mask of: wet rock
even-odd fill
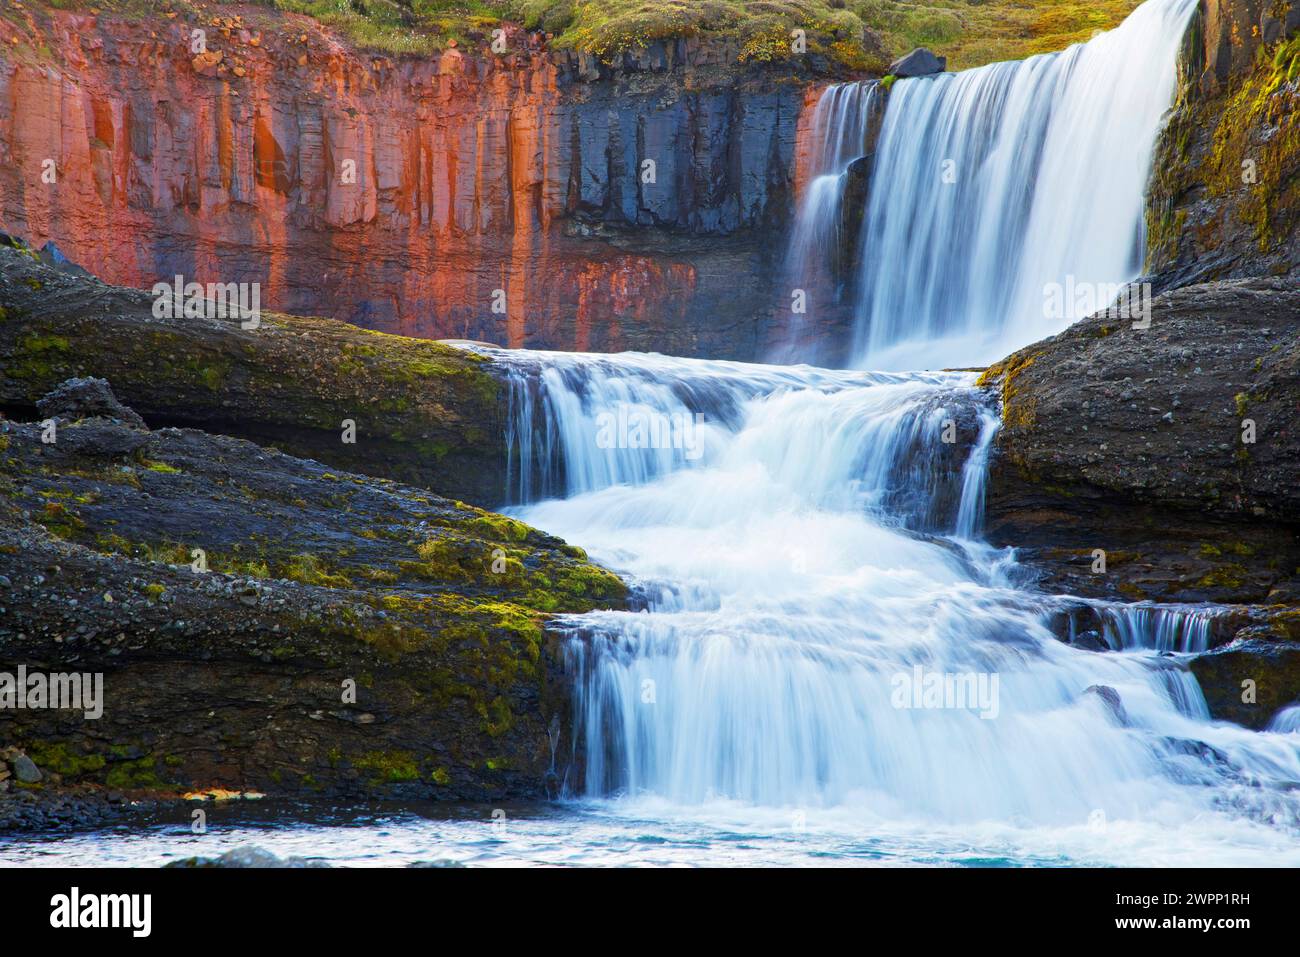
[[[980,382],[1001,394],[1003,419],[989,473],[987,534],[997,544],[1017,545],[1053,591],[1125,600],[1292,604],[1300,600],[1291,570],[1300,566],[1300,484],[1300,434],[1293,428],[1294,410],[1300,402],[1300,287],[1283,279],[1250,279],[1180,288],[1154,298],[1149,329],[1101,312],[990,367]],[[1179,408],[1173,423],[1162,421],[1161,409]],[[1142,401],[1120,401],[1125,390]]]
[[[223,868],[246,869],[282,868],[327,868],[331,866],[327,863],[295,856],[281,858],[270,852],[254,845],[243,845],[214,858],[197,856],[181,859],[167,863],[164,868]]]
[[[927,48],[921,47],[914,50],[890,64],[888,73],[901,78],[908,78],[925,76],[940,73],[946,71],[946,57],[937,56]]]
[[[1119,724],[1123,726],[1128,724],[1127,715],[1118,692],[1113,687],[1102,685],[1092,685],[1085,689],[1084,695],[1091,694],[1097,696]]]
[[[73,422],[83,419],[102,418],[136,429],[148,429],[143,420],[132,410],[124,406],[117,398],[105,379],[91,378],[69,378],[36,402],[37,410],[41,418],[60,418]]]
[[[24,754],[19,753],[10,761],[16,781],[29,784],[41,782],[44,776],[32,760]]]
[[[1211,653],[1199,656],[1190,662],[1190,669],[1200,685],[1212,717],[1233,722],[1257,730],[1265,728],[1273,716],[1283,708],[1300,701],[1300,642],[1255,638],[1241,640]]]

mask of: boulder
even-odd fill
[[[12,759],[13,774],[19,783],[39,783],[43,778],[42,773],[28,756],[20,753]]]
[[[5,710],[1,756],[21,784],[57,777],[61,788],[93,787],[139,799],[235,793],[331,799],[515,800],[552,794],[553,755],[569,755],[570,704],[559,636],[547,634],[551,615],[627,606],[627,588],[616,576],[589,563],[582,551],[512,519],[391,481],[370,478],[226,436],[164,426],[147,432],[97,417],[59,426],[57,442],[43,443],[41,424],[6,421],[0,461],[0,574],[5,582],[0,638],[8,668],[59,661],[81,673],[104,673],[101,721],[46,707]]]
[[[1098,697],[1120,726],[1126,726],[1128,722],[1127,714],[1119,694],[1113,687],[1105,685],[1092,685],[1085,689],[1084,695],[1090,694]]]
[[[331,866],[323,861],[316,861],[294,856],[281,858],[269,851],[254,845],[245,845],[233,849],[215,858],[194,856],[170,862],[164,866],[168,868],[224,868],[247,869],[280,868],[326,868]]]
[[[914,50],[890,64],[889,73],[899,78],[911,78],[931,75],[944,72],[946,68],[946,57],[938,56],[928,49],[921,47]]]
[[[258,329],[243,329],[238,319],[154,316],[154,297],[143,291],[118,288],[47,265],[25,248],[0,243],[0,335],[0,403],[10,409],[38,409],[38,416],[122,423],[131,430],[117,430],[116,445],[137,443],[146,420],[156,427],[180,426],[236,435],[340,467],[424,486],[466,501],[492,505],[505,500],[503,372],[481,356],[443,344],[370,332],[340,321],[262,313]],[[355,423],[356,442],[340,441],[345,420]]]
[[[1264,729],[1279,712],[1300,700],[1300,643],[1254,638],[1239,641],[1216,651],[1193,658],[1189,667],[1200,685],[1213,719],[1231,721],[1256,730]]]
[[[1300,485],[1300,437],[1294,414],[1300,395],[1300,289],[1284,278],[1262,278],[1188,286],[1154,297],[1147,329],[1101,312],[990,367],[980,382],[1001,392],[1003,421],[991,465],[987,505],[987,534],[995,544],[1022,547],[1021,555],[1046,572],[1048,588],[1063,593],[1115,599],[1279,604],[1300,601],[1293,570],[1300,565]]]
[[[59,418],[73,422],[84,419],[101,418],[108,419],[134,429],[147,429],[146,424],[134,411],[122,405],[104,378],[85,377],[67,379],[37,402],[37,410],[43,418]]]

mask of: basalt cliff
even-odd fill
[[[39,248],[46,244],[106,281],[145,288],[181,276],[201,282],[259,283],[264,308],[343,319],[369,328],[425,338],[464,338],[522,347],[606,351],[648,349],[684,355],[753,358],[763,351],[783,228],[791,214],[798,167],[799,125],[818,88],[798,67],[744,66],[728,44],[684,39],[654,44],[611,65],[588,54],[547,51],[539,34],[511,30],[506,54],[450,49],[425,57],[390,57],[357,51],[311,19],[254,7],[245,20],[125,19],[36,8],[0,24],[0,228]],[[205,30],[204,53],[194,53],[194,29]]]

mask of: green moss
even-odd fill
[[[157,601],[165,592],[165,586],[157,583],[152,583],[144,586],[143,591],[150,600]]]
[[[52,385],[55,379],[72,368],[68,355],[71,348],[69,340],[65,336],[41,334],[35,331],[19,338],[10,368],[10,375],[17,379],[43,385]]]
[[[303,584],[333,588],[351,588],[352,584],[348,576],[340,571],[330,569],[328,563],[315,555],[303,553],[291,556],[280,568],[280,577]]]
[[[44,742],[34,742],[25,748],[26,754],[41,770],[55,772],[66,779],[77,778],[97,772],[105,767],[106,761],[102,754],[90,753],[76,753],[64,742]]]
[[[103,782],[109,787],[126,790],[156,790],[167,789],[171,787],[157,775],[157,761],[152,757],[145,757],[136,760],[115,762],[110,768]]]
[[[146,469],[155,472],[166,474],[181,474],[182,470],[163,462],[146,459],[140,459],[140,465]]]
[[[1292,184],[1296,171],[1296,159],[1300,154],[1300,97],[1289,83],[1300,60],[1300,43],[1294,38],[1276,45],[1271,52],[1262,45],[1255,69],[1232,89],[1212,139],[1207,188],[1213,198],[1241,193],[1239,216],[1253,227],[1260,250],[1265,252],[1288,239],[1297,212]],[[1252,164],[1255,183],[1243,184],[1243,162]]]
[[[70,540],[79,538],[85,532],[85,523],[76,512],[70,510],[61,502],[50,501],[45,503],[44,508],[33,516],[34,520],[45,527],[53,535],[61,539]]]
[[[1234,589],[1242,587],[1247,577],[1247,570],[1238,563],[1225,563],[1204,576],[1197,582],[1198,586],[1205,588],[1229,588]]]
[[[367,565],[363,565],[356,569],[356,574],[367,581],[382,584],[389,584],[396,583],[399,579],[399,575],[392,570]]]
[[[977,387],[988,388],[1000,382],[1003,426],[1011,428],[1030,428],[1036,419],[1035,402],[1021,398],[1017,377],[1034,364],[1039,353],[1027,349],[1013,354],[1007,358],[988,367],[977,379]]]
[[[370,751],[354,759],[353,763],[356,768],[368,772],[372,779],[388,783],[400,783],[418,781],[420,776],[417,763],[413,755],[406,751]]]
[[[445,787],[449,785],[451,780],[448,770],[444,767],[440,766],[433,771],[430,776],[430,780],[437,785]]]

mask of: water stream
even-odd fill
[[[567,795],[560,805],[512,810],[501,827],[482,809],[463,814],[419,807],[373,818],[231,825],[203,839],[202,853],[250,840],[274,850],[360,865],[446,857],[470,863],[954,864],[1300,864],[1300,717],[1286,708],[1263,733],[1212,720],[1185,657],[1207,648],[1219,608],[1094,603],[1101,650],[1087,650],[1053,629],[1069,599],[1030,589],[1014,554],[981,541],[984,493],[999,410],[968,373],[834,370],[623,354],[617,356],[488,350],[510,372],[509,512],[582,547],[633,584],[644,608],[565,617],[565,663],[574,685],[573,735],[556,752]],[[1142,194],[1161,117],[1171,98],[1177,48],[1196,0],[1149,0],[1119,29],[1057,55],[893,84],[883,120],[865,222],[854,350],[858,367],[889,370],[971,366],[1057,330],[1077,316],[1044,316],[1043,286],[1061,280],[1127,282],[1141,270]],[[830,88],[817,112],[818,172],[804,198],[789,258],[796,273],[822,271],[839,229],[846,168],[861,153],[877,87],[857,84]],[[30,863],[153,863],[197,849],[184,823],[165,823],[114,840],[91,834],[0,848],[0,857]]]

